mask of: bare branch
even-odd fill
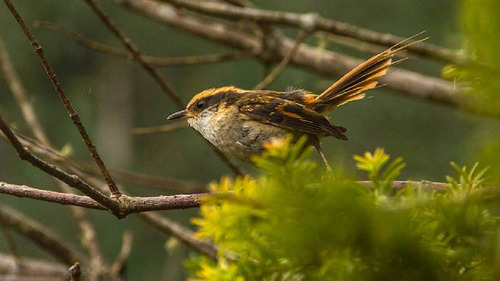
[[[38,139],[43,142],[48,142],[48,138],[41,128],[42,128],[37,118],[34,110],[29,100],[28,96],[24,87],[10,60],[8,53],[2,40],[0,38],[0,67],[2,68],[6,81],[18,104],[20,106],[23,117],[29,125],[33,130],[34,136]]]
[[[29,40],[35,52],[39,58],[54,88],[58,94],[70,117],[80,134],[91,154],[91,155],[98,166],[113,196],[118,197],[121,195],[109,173],[104,163],[100,157],[77,113],[64,93],[63,89],[46,57],[42,48],[36,39],[30,32],[23,20],[13,5],[10,0],[3,0]]]
[[[15,262],[15,264],[17,271],[21,269],[22,265],[17,245],[12,234],[8,228],[4,225],[2,221],[0,221],[0,233],[3,233],[2,234],[11,254],[12,257]]]
[[[87,216],[84,209],[77,207],[71,205],[71,210],[78,226],[81,234],[81,240],[83,245],[88,251],[90,260],[88,264],[89,270],[90,280],[101,280],[106,271],[102,256],[103,256],[98,242],[96,236],[95,228],[90,221]],[[72,280],[79,280],[80,275],[81,273],[79,263],[75,263],[70,269]],[[60,185],[63,191],[70,192],[69,187],[61,185]]]
[[[433,191],[431,190],[440,191],[445,191],[446,189],[449,185],[448,183],[427,181],[423,180],[424,181],[394,181],[392,187],[394,193],[409,186],[416,188],[422,188],[425,190]],[[366,186],[373,189],[373,185],[371,181],[360,181],[357,183],[359,183]]]
[[[206,38],[212,41],[221,43],[234,48],[257,53],[262,50],[260,39],[241,30],[229,27],[225,24],[218,22],[205,20],[194,16],[183,13],[171,5],[164,4],[153,0],[115,0],[116,3],[148,17],[161,23],[181,28],[188,31]]]
[[[39,189],[31,187],[24,185],[19,185],[2,182],[0,182],[0,193],[5,194],[11,195],[22,198],[27,198],[49,202],[56,203],[64,205],[70,205],[93,209],[102,210],[106,210],[106,208],[101,205],[91,198],[90,197],[72,194]]]
[[[3,276],[12,276],[14,272],[17,274],[13,275],[21,278],[17,280],[30,280],[34,281],[43,280],[49,280],[53,281],[58,280],[69,280],[69,272],[67,271],[67,267],[61,264],[44,261],[36,259],[22,257],[21,261],[23,265],[21,268],[17,268],[15,259],[11,256],[0,253],[0,280],[5,280]]]
[[[21,214],[3,204],[0,207],[0,220],[5,225],[11,228],[22,235],[27,237],[41,247],[47,251],[60,261],[68,265],[72,264],[76,261],[80,261],[84,260],[83,256],[79,253],[70,245],[64,242],[65,240],[59,236],[29,217]]]
[[[197,12],[229,18],[244,19],[251,20],[262,23],[287,25],[299,28],[309,27],[313,31],[322,31],[353,38],[370,43],[387,47],[391,47],[404,40],[404,37],[400,37],[385,33],[380,33],[345,23],[339,22],[324,18],[314,13],[298,14],[279,11],[271,11],[253,8],[232,6],[214,2],[204,1],[180,0],[164,0],[177,6],[186,8]],[[409,46],[408,51],[421,56],[446,62],[460,65],[466,63],[469,59],[465,54],[428,43],[420,43],[420,44]]]
[[[144,60],[148,63],[155,66],[160,67],[186,66],[202,64],[216,63],[223,62],[245,58],[252,57],[253,55],[247,52],[240,51],[238,52],[223,54],[214,54],[193,56],[175,57],[166,57],[144,56]],[[36,21],[33,26],[55,31],[67,36],[79,44],[89,49],[106,54],[126,59],[132,59],[130,53],[119,48],[114,47],[89,39],[82,35],[72,31],[54,23],[41,21]]]
[[[207,193],[200,193],[198,194],[183,194],[163,196],[147,197],[137,197],[125,196],[123,200],[120,212],[122,217],[132,213],[160,210],[185,209],[190,208],[199,207],[201,200]],[[23,198],[27,198],[66,205],[69,205],[100,210],[106,210],[103,206],[96,202],[91,197],[77,195],[69,193],[64,193],[39,189],[23,185],[19,185],[2,182],[0,182],[0,193],[7,194]]]
[[[218,259],[217,258],[217,246],[209,241],[203,240],[196,238],[193,232],[174,222],[167,218],[154,213],[140,213],[139,215],[142,219],[151,224],[165,233],[173,236],[197,251],[204,254],[214,260]]]
[[[112,273],[117,276],[123,276],[125,272],[126,268],[126,264],[129,256],[131,252],[132,248],[133,234],[129,231],[125,231],[123,234],[122,242],[122,246],[119,254],[117,258],[113,264],[111,268]]]

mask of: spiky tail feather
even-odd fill
[[[392,59],[395,55],[411,45],[418,43],[427,39],[427,38],[407,43],[411,39],[421,34],[417,34],[374,56],[352,70],[341,78],[322,93],[314,98],[309,100],[310,105],[312,109],[319,113],[323,113],[349,102],[362,99],[365,97],[364,91],[375,88],[378,83],[376,79],[386,74],[389,66],[393,64]]]

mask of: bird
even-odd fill
[[[267,144],[291,134],[295,140],[305,135],[308,139],[307,144],[314,146],[319,153],[328,170],[332,170],[321,148],[320,139],[326,137],[332,137],[342,140],[348,140],[345,127],[331,124],[327,117],[331,111],[342,105],[365,98],[365,91],[375,88],[378,84],[378,79],[387,73],[389,66],[395,63],[393,59],[395,55],[411,45],[427,39],[406,43],[412,36],[365,61],[343,76],[320,94],[316,94],[302,89],[292,89],[282,92],[270,90],[246,90],[232,86],[207,89],[197,94],[190,100],[185,109],[174,113],[168,116],[167,120],[182,118],[187,119],[188,124],[222,152],[229,156],[233,156],[245,162],[252,162],[252,156],[262,154]]]

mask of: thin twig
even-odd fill
[[[0,220],[3,224],[8,226],[20,234],[27,237],[32,240],[41,247],[49,252],[57,259],[65,264],[70,265],[76,261],[80,261],[84,260],[83,256],[79,253],[70,245],[66,243],[64,239],[59,236],[36,221],[25,215],[23,215],[3,204],[0,207]]]
[[[133,128],[131,131],[132,134],[137,135],[144,135],[151,134],[166,133],[175,131],[180,129],[187,128],[188,126],[187,122],[183,121],[180,121],[159,126],[145,127],[141,127]]]
[[[295,44],[288,54],[282,59],[278,66],[271,71],[265,78],[253,88],[257,90],[261,90],[267,88],[284,70],[290,61],[296,53],[301,43],[307,36],[309,32],[302,29],[297,36],[296,41],[295,39]]]
[[[172,99],[179,109],[184,109],[185,106],[168,82],[156,69],[146,62],[142,54],[135,45],[132,44],[130,39],[126,37],[124,33],[117,28],[97,5],[93,0],[84,0],[91,8],[98,17],[103,23],[119,40],[125,47],[141,65],[154,79],[169,96]],[[218,149],[205,139],[207,144],[209,144],[217,155],[225,162],[232,171],[238,175],[244,175],[243,171]]]
[[[272,24],[279,24],[301,28],[305,26],[310,25],[313,31],[322,31],[357,39],[363,41],[382,46],[389,47],[393,46],[405,39],[404,37],[400,37],[385,33],[380,33],[370,30],[345,23],[339,22],[324,18],[317,14],[312,13],[300,14],[278,11],[271,11],[246,7],[238,7],[214,2],[204,1],[180,0],[164,0],[177,6],[184,7],[191,10],[221,17],[252,20],[258,22]],[[444,48],[428,43],[422,43],[417,45],[413,45],[408,48],[408,51],[421,56],[439,60],[448,63],[452,63],[460,65],[466,63],[469,59],[466,55],[456,51]]]
[[[90,280],[101,280],[103,276],[106,272],[106,269],[102,259],[103,255],[100,249],[100,246],[97,240],[95,229],[93,225],[90,221],[86,214],[84,209],[74,206],[70,206],[71,210],[81,234],[81,240],[83,245],[86,249],[89,255],[90,260],[88,265],[89,269],[89,274]],[[61,184],[60,186],[62,190],[68,193],[72,191],[68,187]],[[79,273],[78,276],[74,275],[79,278]],[[79,265],[78,268],[79,271]],[[71,273],[71,267],[70,270]]]
[[[42,280],[69,280],[69,274],[67,270],[67,266],[59,263],[49,262],[45,261],[45,260],[21,257],[21,261],[23,265],[21,268],[17,268],[16,262],[12,256],[0,253],[0,281],[4,275],[11,273],[16,271],[16,275],[25,277],[25,280],[34,280],[29,278],[32,277],[37,278],[35,277],[46,278]]]
[[[12,64],[8,53],[2,40],[0,38],[0,66],[3,71],[4,76],[8,85],[16,100],[18,104],[21,109],[21,113],[28,124],[30,128],[33,128],[33,133],[36,138],[43,142],[48,142],[48,138],[41,128],[42,128],[36,117],[36,115],[27,95],[24,87],[20,79],[18,74],[15,70]]]
[[[53,69],[47,59],[41,46],[29,30],[10,0],[3,0],[29,40],[35,52],[39,58],[54,88],[58,94],[70,117],[74,124],[77,128],[92,157],[98,166],[113,196],[118,198],[121,194],[112,178],[111,177],[104,163],[98,153],[80,119],[77,113],[66,96],[59,81],[58,80]]]
[[[224,54],[214,54],[193,56],[177,57],[166,57],[144,56],[144,60],[149,64],[160,67],[185,66],[224,62],[244,58],[252,57],[252,54],[244,51],[237,52]],[[117,57],[128,59],[132,59],[130,53],[119,48],[114,47],[89,39],[82,35],[54,23],[41,21],[36,21],[34,24],[35,27],[39,27],[55,31],[65,35],[72,39],[79,44],[89,49]]]
[[[425,190],[434,191],[432,190],[439,191],[445,191],[446,189],[449,185],[448,183],[439,182],[435,182],[423,180],[421,181],[394,181],[392,187],[393,192],[395,193],[402,189],[407,188],[405,187],[411,186],[417,188],[422,188]],[[373,188],[373,183],[370,181],[360,181],[357,183],[359,183],[366,186],[370,188]]]
[[[192,248],[199,252],[204,254],[214,260],[217,260],[217,246],[211,242],[197,238],[193,232],[186,228],[174,222],[167,218],[154,213],[140,213],[139,215],[142,219],[151,224],[162,231],[175,237]]]
[[[0,223],[0,231],[2,234],[12,257],[15,262],[16,270],[15,269],[16,272],[22,269],[22,264],[18,249],[17,244],[10,230],[5,226],[1,220]]]
[[[126,230],[123,234],[122,239],[122,246],[119,254],[117,258],[113,264],[111,268],[111,271],[114,275],[119,276],[124,276],[125,274],[127,261],[132,249],[133,236],[131,232]]]

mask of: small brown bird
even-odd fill
[[[307,134],[309,145],[313,145],[317,149],[326,165],[329,169],[328,162],[321,150],[319,138],[331,136],[347,141],[346,128],[331,124],[325,116],[332,110],[349,102],[359,100],[365,97],[364,91],[374,88],[378,84],[377,79],[387,73],[387,69],[392,63],[394,55],[412,43],[402,45],[401,43],[369,59],[345,75],[322,93],[318,95],[300,89],[281,92],[266,90],[245,90],[231,86],[204,90],[193,97],[185,109],[172,114],[167,119],[187,118],[188,123],[204,137],[225,154],[236,157],[244,161],[250,161],[251,156],[261,154],[264,149],[263,144],[290,134],[297,138]]]

